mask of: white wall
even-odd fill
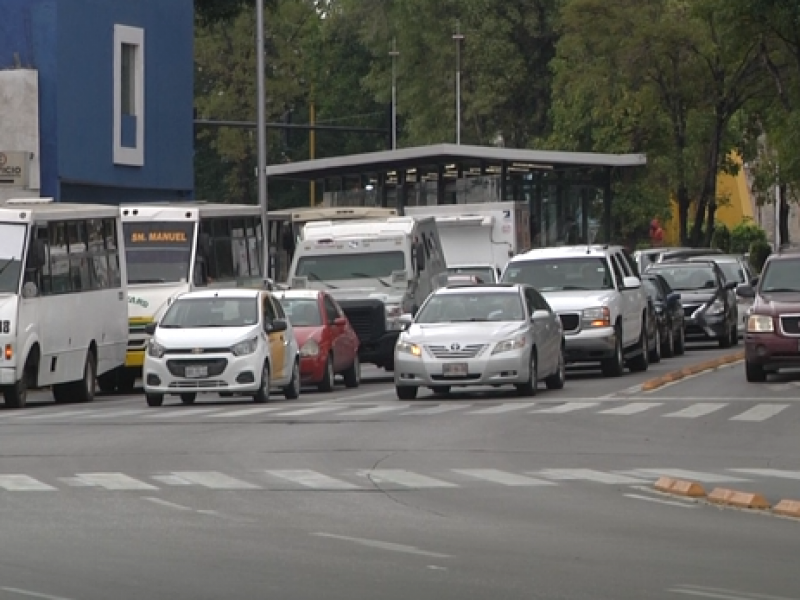
[[[38,82],[38,74],[37,70],[20,69],[16,70],[0,70],[0,152],[30,152],[33,156],[29,168],[29,190],[7,187],[0,187],[0,201],[15,197],[38,197],[40,193],[39,121]]]

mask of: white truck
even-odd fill
[[[389,370],[393,369],[394,347],[402,325],[399,316],[414,312],[438,285],[439,278],[445,269],[445,261],[434,218],[415,218],[407,216],[380,219],[311,222],[306,224],[301,239],[297,244],[287,283],[293,289],[323,289],[337,299],[359,337],[359,358],[362,363],[371,363]]]
[[[405,213],[410,216],[434,216],[444,251],[448,273],[476,275],[486,282],[497,282],[503,269],[511,257],[530,248],[529,211],[527,204],[514,202],[405,207]]]

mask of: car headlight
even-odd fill
[[[402,307],[398,304],[385,304],[385,310],[386,318],[391,319],[399,317],[402,313]]]
[[[308,339],[303,345],[300,351],[301,357],[315,357],[319,355],[320,349],[319,343],[314,339]]]
[[[422,349],[419,345],[404,341],[401,340],[397,342],[396,348],[398,352],[402,352],[411,354],[411,355],[419,357],[422,353]]]
[[[725,308],[725,303],[718,299],[706,307],[705,312],[710,315],[718,315],[724,312]]]
[[[611,318],[610,309],[604,306],[586,309],[582,311],[583,327],[611,327]]]
[[[774,323],[771,316],[763,315],[749,315],[747,323],[747,333],[765,333],[774,331]]]
[[[257,349],[258,343],[258,339],[259,338],[256,337],[240,342],[232,346],[231,349],[232,354],[237,357],[244,356],[255,353]]]
[[[492,352],[493,356],[495,354],[517,350],[524,348],[526,345],[526,337],[523,335],[504,340],[496,344]]]
[[[147,351],[148,355],[154,358],[161,358],[164,356],[166,349],[152,338],[148,341]]]

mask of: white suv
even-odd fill
[[[512,258],[507,265],[502,277],[503,282],[528,284],[536,288],[558,314],[562,321],[566,343],[565,358],[570,363],[586,363],[599,362],[605,376],[614,377],[622,375],[625,365],[632,371],[645,371],[649,367],[647,315],[647,299],[633,258],[621,247],[592,245],[535,249]]]

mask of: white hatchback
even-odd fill
[[[225,396],[237,394],[253,396],[256,402],[268,402],[271,389],[280,388],[287,399],[298,398],[300,391],[299,353],[291,326],[280,306],[268,291],[237,288],[208,290],[186,293],[175,299],[160,321],[148,327],[151,338],[148,344],[144,363],[143,378],[146,399],[149,406],[162,406],[165,395],[178,395],[185,404],[192,404],[199,392],[213,392]]]

